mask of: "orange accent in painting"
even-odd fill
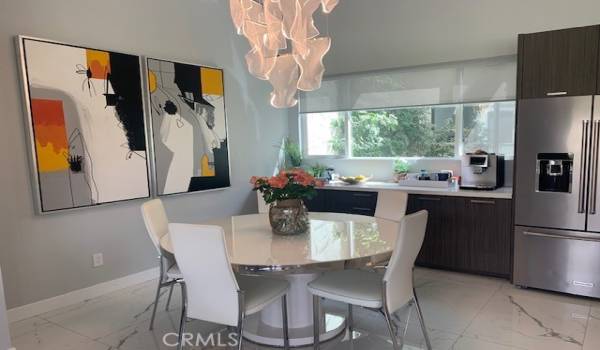
[[[201,176],[208,177],[214,177],[215,175],[215,169],[209,164],[209,160],[208,155],[204,154],[201,159]]]
[[[110,72],[110,57],[108,52],[88,49],[86,49],[86,59],[88,68],[91,72],[91,78],[105,80]]]
[[[62,101],[58,100],[38,99],[32,99],[31,104],[33,124],[34,131],[39,172],[48,172],[64,170],[68,169],[69,165],[67,160],[68,150],[68,142]]]
[[[157,89],[157,77],[154,71],[150,70],[148,70],[148,84],[150,92],[150,93],[154,93]]]
[[[221,70],[205,67],[200,67],[201,74],[202,94],[209,95],[224,96],[223,75]]]

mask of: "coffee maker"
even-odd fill
[[[504,156],[494,154],[468,153],[462,157],[462,169],[461,173],[462,179],[460,188],[464,189],[487,190],[493,190],[498,188],[504,186],[505,163]]]

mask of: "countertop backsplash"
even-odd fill
[[[319,163],[334,168],[336,173],[346,176],[352,176],[359,175],[372,176],[372,180],[377,181],[387,181],[391,179],[393,174],[393,159],[367,159],[355,158],[353,159],[322,159],[318,160]],[[418,172],[423,169],[428,171],[451,170],[456,177],[461,175],[461,162],[459,159],[407,158],[410,165],[410,172]],[[505,160],[505,187],[512,187],[513,167],[514,160]],[[316,161],[308,160],[308,163],[316,163]]]

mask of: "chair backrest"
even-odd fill
[[[263,194],[258,191],[256,191],[258,204],[258,213],[262,214],[264,213],[268,213],[269,211],[269,206],[265,201],[262,195]]]
[[[428,213],[425,209],[414,214],[408,215],[401,221],[398,235],[394,250],[383,279],[386,283],[387,308],[391,313],[396,311],[410,301],[413,297],[413,267],[422,245],[425,235],[428,217]]]
[[[173,245],[175,258],[185,281],[185,286],[187,294],[187,317],[230,326],[237,326],[239,314],[238,285],[228,257],[223,229],[218,226],[195,225],[185,224],[169,224],[170,237]]]
[[[143,218],[147,232],[155,247],[160,255],[160,240],[164,235],[168,233],[168,218],[162,202],[160,199],[154,199],[144,203],[141,208]]]
[[[403,191],[393,190],[386,190],[378,192],[377,204],[376,206],[375,217],[395,221],[400,222],[405,215],[408,201],[408,193]]]

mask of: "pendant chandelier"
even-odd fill
[[[323,59],[331,47],[331,37],[321,35],[314,22],[314,15],[320,8],[323,13],[328,14],[337,6],[339,0],[230,0],[230,6],[231,16],[238,34],[246,37],[251,47],[245,58],[249,72],[258,79],[269,81],[273,88],[270,100],[271,105],[276,108],[287,108],[295,106],[298,102],[297,97],[297,90],[312,91],[320,88],[324,71]]]

